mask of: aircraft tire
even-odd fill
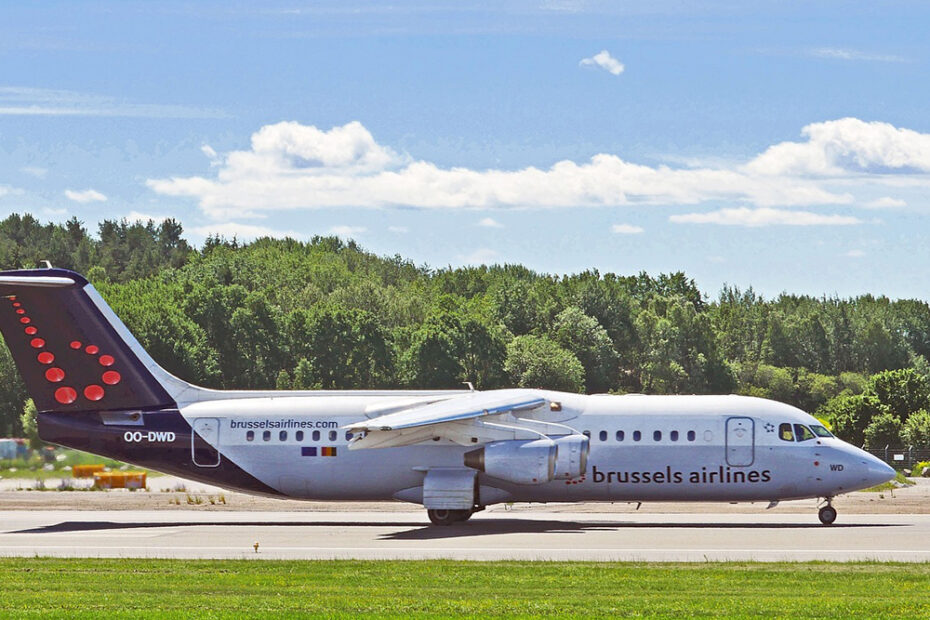
[[[827,525],[833,524],[837,516],[837,512],[836,509],[829,505],[821,508],[818,515],[820,520],[822,524]]]
[[[471,515],[472,511],[468,510],[427,509],[429,520],[435,525],[440,525],[447,526],[458,522],[467,520]]]

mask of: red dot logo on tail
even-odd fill
[[[45,351],[46,352],[39,353],[37,357],[38,362],[42,364],[51,364],[55,358],[53,354],[49,352]]]
[[[27,326],[24,330],[27,335],[35,335],[38,331],[36,327],[32,326]]]
[[[109,355],[101,355],[98,360],[101,365],[105,367],[110,367],[115,363],[115,359]]]
[[[45,340],[41,338],[34,338],[30,341],[30,345],[34,348],[39,349],[44,347],[45,345]]]
[[[95,345],[87,345],[89,346],[85,347],[85,351],[87,354],[94,355],[98,353],[99,351],[99,347]]]
[[[63,370],[57,367],[51,367],[45,372],[45,376],[48,381],[54,383],[58,383],[64,380],[65,374]]]
[[[100,385],[92,384],[85,387],[83,391],[85,398],[92,401],[98,401],[102,399],[105,394],[104,390]]]
[[[55,392],[55,399],[62,404],[72,404],[77,398],[77,393],[74,388],[65,386],[58,388]]]
[[[121,380],[121,376],[118,372],[110,370],[103,373],[102,380],[105,384],[110,385],[114,385],[118,384]]]

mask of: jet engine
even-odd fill
[[[558,450],[554,441],[543,438],[535,440],[513,440],[494,442],[464,454],[464,464],[468,467],[484,472],[490,476],[519,484],[542,484],[554,479]]]
[[[581,477],[585,473],[590,446],[589,438],[582,434],[573,434],[554,439],[557,449],[557,456],[555,470],[555,478],[569,480]]]

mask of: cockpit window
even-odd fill
[[[815,438],[814,434],[807,426],[799,424],[795,424],[794,428],[797,441],[801,442]]]
[[[832,435],[824,426],[820,425],[811,425],[810,428],[818,437],[832,437]]]
[[[794,437],[792,429],[792,425],[789,423],[782,423],[779,427],[779,436],[782,440],[791,442],[794,441]]]

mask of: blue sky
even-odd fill
[[[515,261],[541,271],[563,273],[592,268],[624,274],[684,270],[713,296],[724,282],[761,291],[929,298],[930,166],[930,43],[926,35],[930,7],[924,3],[770,2],[574,2],[424,2],[211,2],[189,3],[84,2],[4,3],[0,9],[0,214],[28,211],[54,222],[77,216],[93,231],[101,218],[175,217],[198,245],[211,230],[228,236],[341,234],[380,254],[400,254],[433,266]]]

